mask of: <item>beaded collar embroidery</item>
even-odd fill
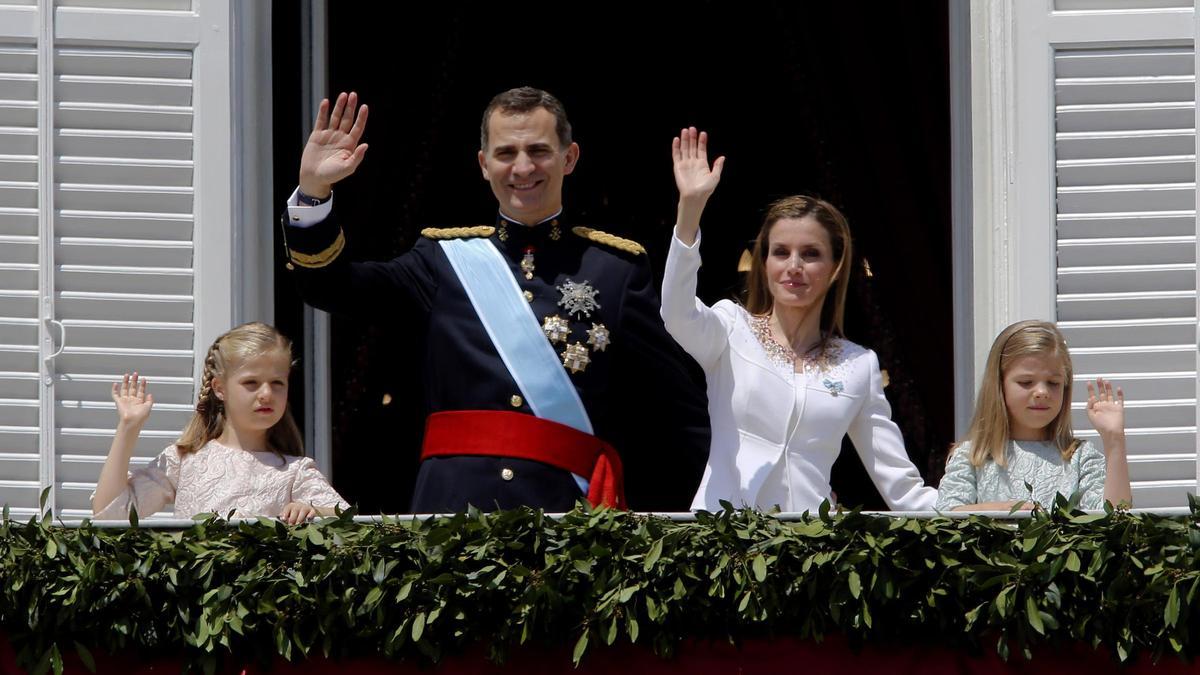
[[[794,369],[797,358],[801,360],[801,367],[804,372],[830,372],[840,360],[842,349],[838,340],[829,340],[820,353],[798,357],[791,348],[780,343],[773,337],[770,325],[770,314],[761,316],[748,316],[749,323],[753,333],[772,362],[779,366]]]

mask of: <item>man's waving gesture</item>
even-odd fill
[[[324,199],[331,194],[332,185],[352,174],[364,158],[368,145],[359,142],[365,129],[369,108],[364,104],[355,111],[358,101],[357,94],[341,92],[338,96],[330,113],[329,99],[323,99],[320,104],[314,126],[302,154],[299,178],[299,186],[302,193],[315,199]]]

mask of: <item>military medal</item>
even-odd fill
[[[600,352],[605,351],[610,342],[610,332],[602,322],[601,324],[592,324],[592,328],[587,331],[588,337],[588,344],[592,346],[595,352]]]
[[[564,284],[557,287],[563,297],[558,301],[559,306],[564,307],[569,315],[582,314],[584,318],[590,318],[592,312],[601,306],[596,300],[598,290],[591,287],[586,280],[581,283],[577,283],[569,279]]]
[[[558,241],[561,237],[561,232],[558,220],[556,219],[551,221],[551,227],[549,237],[551,240]]]
[[[524,254],[520,264],[520,268],[527,280],[532,280],[535,268],[534,257],[535,248],[531,246],[524,248]]]
[[[585,370],[590,361],[587,348],[580,342],[576,342],[565,349],[562,355],[563,365],[574,374]]]
[[[570,333],[570,327],[568,321],[556,315],[544,317],[542,329],[548,340],[552,343],[563,342],[565,343]]]

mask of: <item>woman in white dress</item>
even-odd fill
[[[826,201],[806,196],[787,197],[772,204],[755,242],[744,305],[724,299],[710,308],[696,297],[701,213],[720,180],[724,157],[708,165],[706,133],[688,127],[673,142],[674,172],[679,195],[677,221],[667,260],[662,295],[662,315],[669,333],[700,363],[706,374],[712,434],[709,459],[692,508],[718,510],[723,499],[735,505],[796,512],[814,509],[831,496],[829,476],[845,435],[849,435],[866,469],[890,508],[900,510],[931,510],[938,492],[925,484],[908,457],[898,428],[891,420],[876,354],[843,338],[842,321],[851,261],[851,237],[844,216]]]

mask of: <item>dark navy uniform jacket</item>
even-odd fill
[[[587,332],[596,323],[609,328],[611,344],[603,351],[587,350],[591,361],[582,372],[568,373],[588,413],[596,435],[612,444],[622,457],[629,508],[636,510],[686,510],[704,469],[711,437],[702,374],[666,332],[659,314],[660,303],[646,255],[637,243],[568,226],[562,218],[530,228],[498,218],[496,227],[431,230],[408,252],[387,262],[350,262],[341,252],[345,242],[335,210],[323,221],[307,228],[284,226],[293,273],[305,302],[323,310],[370,319],[384,312],[411,315],[413,329],[425,332],[426,353],[413,356],[422,362],[427,413],[454,410],[503,410],[531,413],[436,239],[470,231],[476,236],[487,235],[502,253],[539,322],[552,314],[570,320],[569,344],[589,342]],[[583,494],[569,472],[536,461],[478,456],[452,456],[424,459],[418,471],[412,511],[422,513],[459,511],[470,504],[487,509],[527,505],[553,511],[569,510]],[[570,280],[597,290],[592,316],[571,315],[558,304],[563,295],[557,288]],[[527,279],[519,264],[532,247],[534,266],[532,279]],[[558,342],[554,350],[561,355],[564,345]]]

